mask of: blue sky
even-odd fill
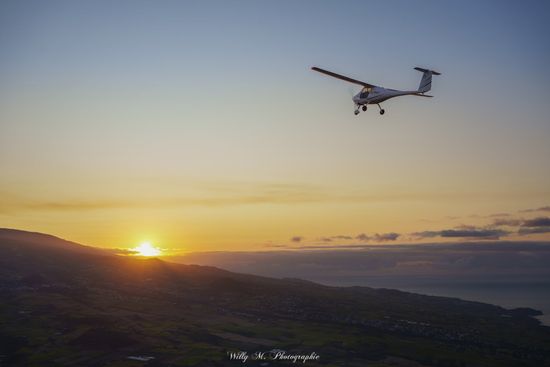
[[[371,68],[382,69],[389,68],[389,72],[375,72],[372,77],[399,83],[400,77],[390,77],[402,66],[430,63],[466,73],[474,69],[491,75],[498,72],[506,73],[515,82],[519,81],[518,70],[532,82],[548,77],[548,73],[539,74],[549,60],[549,47],[544,36],[548,30],[549,5],[544,1],[516,2],[418,2],[400,1],[378,2],[359,1],[329,2],[284,1],[273,3],[252,1],[216,2],[146,1],[88,2],[54,1],[3,2],[2,43],[6,50],[2,58],[3,72],[46,81],[49,77],[58,82],[60,75],[98,82],[118,83],[157,82],[196,75],[198,80],[209,83],[238,79],[257,84],[259,75],[271,83],[293,77],[300,66],[318,63],[341,68],[355,74],[371,74]],[[285,77],[281,72],[292,73]]]
[[[481,215],[544,206],[550,202],[549,117],[550,5],[543,1],[514,2],[360,1],[230,1],[115,1],[3,1],[0,7],[0,166],[5,174],[0,183],[7,209],[2,218],[6,225],[48,231],[99,244],[129,244],[140,238],[158,238],[173,245],[192,242],[210,246],[254,244],[299,234],[313,235],[317,228],[326,226],[331,233],[394,230],[405,231],[442,229],[420,227],[426,217]],[[433,81],[433,99],[403,98],[384,103],[387,113],[382,119],[374,110],[355,118],[349,94],[357,88],[310,71],[313,64],[387,87],[409,89],[417,86],[420,78],[413,66],[430,67],[443,73]],[[257,196],[293,197],[299,203],[281,205],[277,199],[256,205],[242,205],[241,191]],[[153,202],[226,202],[229,197],[240,205],[184,208],[149,204]],[[214,222],[229,223],[214,233],[208,232]],[[61,224],[70,217],[73,229]],[[355,195],[359,204],[350,203]]]

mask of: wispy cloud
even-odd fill
[[[284,244],[271,243],[267,243],[263,245],[263,247],[270,248],[288,248],[288,246]]]
[[[550,212],[550,206],[541,206],[543,207],[529,209],[521,210],[519,211],[522,212],[526,213],[533,212]]]
[[[550,233],[550,217],[538,217],[533,219],[525,220],[522,224],[518,231],[518,233],[522,235],[535,234]]]
[[[486,238],[497,239],[508,234],[508,232],[503,230],[497,229],[458,229],[456,230],[450,229],[448,230],[444,230],[440,232],[440,237],[476,238]]]
[[[306,245],[300,248],[323,248],[325,245],[317,245],[320,243],[335,243],[334,246],[341,248],[355,246],[352,242],[356,241],[377,243],[394,241],[398,239],[401,235],[395,232],[389,232],[387,233],[376,233],[369,235],[365,233],[361,233],[355,236],[347,235],[323,236],[307,241],[311,245]],[[291,242],[297,243],[304,242],[304,238],[300,236],[295,236],[291,238]],[[364,245],[356,245],[360,247]]]
[[[338,235],[334,236],[331,236],[332,239],[337,240],[352,240],[353,238],[352,236],[346,235]]]
[[[194,194],[186,194],[170,196],[144,196],[129,197],[124,193],[114,193],[116,198],[98,197],[93,199],[87,198],[60,196],[56,198],[25,197],[20,195],[3,194],[1,205],[3,212],[14,212],[28,210],[55,211],[79,211],[102,210],[133,208],[167,208],[192,206],[217,207],[243,205],[282,204],[337,202],[370,203],[385,202],[420,201],[428,199],[456,200],[462,198],[485,197],[491,193],[474,192],[461,194],[441,192],[408,191],[404,189],[394,193],[388,193],[382,190],[368,190],[349,188],[344,189],[326,186],[301,183],[231,182],[206,182],[190,184],[185,188]],[[550,211],[550,207],[545,206],[537,209],[530,209],[527,211]]]
[[[548,217],[537,217],[537,218],[526,220],[523,222],[522,226],[527,227],[541,227],[550,226],[550,218]]]
[[[501,217],[507,217],[511,215],[508,213],[495,213],[493,214],[492,214],[488,216],[489,218],[496,217],[496,218]]]
[[[322,237],[318,239],[320,240],[318,241],[323,242],[332,242],[333,239],[330,237]]]
[[[360,192],[343,194],[339,191],[331,188],[307,184],[293,183],[281,183],[227,182],[225,183],[203,183],[199,185],[186,185],[182,195],[164,196],[153,196],[149,195],[135,196],[129,196],[125,193],[120,193],[114,197],[83,198],[57,195],[59,196],[52,198],[45,198],[6,194],[2,195],[0,203],[4,210],[12,212],[33,210],[44,211],[81,211],[135,208],[168,208],[193,206],[216,207],[243,205],[312,203],[341,201],[345,202],[358,200],[359,201],[375,200],[374,196],[364,195]]]
[[[441,230],[437,231],[425,231],[412,233],[412,236],[418,238],[433,238],[437,237],[446,238],[461,238],[484,239],[498,239],[509,234],[509,232],[500,229],[488,228],[478,228],[467,226],[462,228],[448,229]]]
[[[503,218],[498,218],[493,221],[492,226],[518,226],[522,224],[523,223],[523,219]]]
[[[522,235],[537,234],[550,233],[550,226],[547,226],[543,227],[520,227],[518,231],[518,234]]]
[[[138,252],[134,250],[128,249],[112,248],[105,248],[102,250],[118,255],[134,255],[138,254]]]
[[[362,234],[359,234],[354,238],[360,241],[366,242],[370,240],[370,237],[364,233],[360,233]]]
[[[499,239],[503,237],[515,234],[523,235],[547,233],[550,233],[550,217],[538,217],[530,219],[514,218],[507,218],[507,216],[496,216],[492,223],[486,226],[480,227],[469,225],[461,225],[450,229],[422,231],[412,233],[411,236],[416,239],[431,238],[451,238],[474,239]],[[498,227],[516,227],[516,229],[506,230]],[[544,209],[544,207],[538,209]]]
[[[368,244],[317,244],[315,245],[303,245],[295,248],[292,250],[324,250],[322,249],[330,250],[334,250],[357,249],[364,249],[372,247],[376,245]]]
[[[400,234],[393,232],[389,232],[391,233],[384,233],[380,234],[376,233],[373,237],[373,240],[377,242],[382,242],[393,241],[397,240],[400,236]]]
[[[367,242],[371,241],[378,242],[384,242],[393,241],[397,240],[400,236],[400,234],[395,232],[390,232],[388,233],[376,233],[371,236],[368,235],[364,233],[361,233],[356,236],[355,237],[356,240],[363,242]]]

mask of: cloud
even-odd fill
[[[440,236],[450,238],[484,238],[497,239],[508,234],[508,232],[503,230],[495,229],[450,229],[440,231]]]
[[[364,233],[361,233],[354,237],[353,236],[345,235],[327,236],[319,237],[316,241],[324,243],[332,243],[336,242],[336,244],[329,247],[340,248],[344,248],[361,247],[364,245],[357,245],[341,243],[347,241],[357,240],[361,242],[367,242],[371,241],[376,242],[384,242],[393,241],[397,240],[400,236],[400,234],[395,232],[390,232],[388,233],[376,233],[371,236]],[[313,245],[311,246],[303,246],[299,248],[330,248],[322,245]],[[303,238],[299,236],[292,237],[292,242],[299,242],[303,241]]]
[[[469,225],[463,225],[448,229],[433,231],[425,231],[415,232],[410,235],[416,238],[437,238],[435,237],[448,238],[477,239],[497,239],[512,234],[513,232],[498,228],[503,226],[514,227],[519,227],[517,234],[522,235],[550,233],[550,217],[539,217],[531,219],[508,218],[503,217],[494,219],[492,224],[485,227],[477,227]],[[544,207],[538,209],[544,209]]]
[[[522,224],[523,227],[543,227],[550,226],[550,217],[538,217],[533,219],[527,220],[525,220]]]
[[[375,233],[374,235],[370,236],[364,233],[359,234],[354,238],[357,240],[363,242],[373,241],[376,242],[381,242],[394,241],[401,236],[399,235],[401,234],[394,232],[390,232],[388,233]]]
[[[537,217],[537,218],[526,220],[524,221],[518,231],[518,234],[523,235],[533,234],[550,233],[550,217]]]
[[[520,219],[502,218],[498,218],[493,221],[492,226],[518,226],[522,224],[524,220]]]
[[[330,238],[337,240],[352,240],[353,238],[352,236],[344,235],[336,235],[338,236],[333,236]]]
[[[354,238],[360,241],[366,242],[370,240],[370,237],[364,233],[362,233],[358,235]]]
[[[542,207],[531,209],[520,210],[520,212],[550,212],[550,206],[544,206]]]
[[[373,238],[375,242],[376,241],[381,242],[391,241],[395,241],[400,235],[400,234],[393,232],[389,232],[391,233],[386,233],[380,234],[376,233]]]
[[[315,185],[296,183],[236,182],[229,181],[221,183],[211,183],[205,182],[198,185],[186,182],[186,186],[195,193],[187,195],[165,196],[148,196],[144,195],[128,196],[125,192],[119,193],[114,197],[81,197],[59,196],[54,199],[35,197],[25,197],[8,193],[2,196],[0,207],[16,211],[30,210],[35,211],[79,211],[112,210],[132,208],[165,208],[198,206],[207,207],[219,207],[241,205],[283,204],[330,202],[369,201],[373,198],[361,192],[352,193],[343,195],[332,188]],[[5,198],[11,198],[8,202]]]
[[[432,238],[436,237],[449,238],[462,238],[485,239],[498,239],[509,234],[509,232],[500,229],[488,228],[478,228],[471,226],[463,226],[453,229],[446,229],[438,231],[428,231],[416,232],[412,234],[414,237],[421,238]]]
[[[267,243],[263,245],[263,247],[270,248],[288,248],[288,246],[283,244]]]
[[[419,232],[415,232],[411,234],[413,237],[420,238],[431,238],[440,236],[440,231],[423,231]]]
[[[304,245],[293,249],[304,250],[320,250],[324,249],[331,250],[336,249],[340,250],[345,249],[361,249],[370,248],[374,245],[360,244],[328,244],[324,245]]]
[[[291,239],[292,242],[298,243],[302,241],[303,239],[303,237],[301,236],[293,236]]]
[[[342,241],[346,241],[353,240],[353,237],[348,235],[337,235],[333,236],[328,236],[320,237],[318,240],[322,242]]]
[[[502,218],[498,218],[494,220],[491,226],[495,227],[504,226],[520,226],[518,233],[519,234],[523,235],[541,233],[546,233],[550,232],[550,217],[538,217],[531,219],[523,220],[525,219]]]
[[[518,234],[523,235],[533,234],[550,233],[550,226],[543,226],[539,227],[522,227],[518,230]]]
[[[428,190],[413,191],[405,189],[389,193],[385,190],[373,191],[350,187],[343,190],[334,187],[302,183],[266,182],[237,182],[233,181],[217,182],[191,182],[185,179],[185,185],[193,194],[186,195],[164,196],[148,196],[144,195],[128,196],[127,191],[121,192],[114,192],[112,197],[107,196],[94,198],[73,196],[69,193],[61,195],[54,200],[43,197],[29,197],[0,189],[0,212],[35,211],[77,211],[114,210],[130,208],[171,208],[200,206],[201,207],[221,207],[241,205],[280,205],[300,203],[308,204],[333,202],[356,203],[419,201],[440,199],[445,200],[452,200],[493,197],[501,199],[502,194],[483,192],[466,192],[462,193],[448,192],[441,192],[435,193]],[[534,209],[529,209],[525,211],[550,211],[550,205]],[[161,187],[157,192],[164,192]]]

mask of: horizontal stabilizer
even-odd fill
[[[431,74],[436,75],[440,75],[442,74],[433,70],[426,69],[418,67],[415,67],[414,69],[424,73],[427,72],[431,72]]]

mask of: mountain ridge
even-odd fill
[[[53,235],[39,232],[7,228],[0,228],[0,238],[5,239],[11,239],[11,240],[36,244],[62,249],[87,253],[103,253],[107,255],[112,253],[104,249],[96,247],[85,245],[72,241],[67,240]]]

